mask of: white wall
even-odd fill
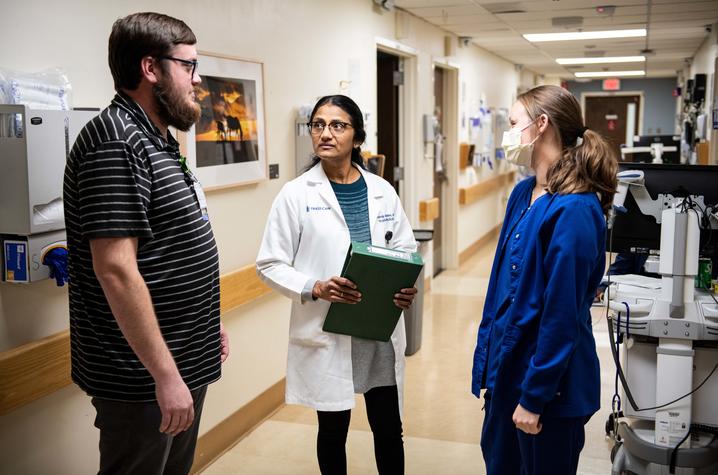
[[[528,88],[528,83],[534,74],[524,69],[520,77],[514,65],[509,63],[486,51],[476,50],[478,57],[476,61],[467,62],[467,66],[461,70],[461,80],[466,95],[462,105],[470,111],[475,111],[483,97],[486,101],[484,106],[510,109],[517,96],[518,87]],[[502,221],[506,194],[504,190],[497,190],[470,204],[462,206],[459,210],[458,229],[458,248],[460,252],[468,248]],[[511,166],[502,161],[494,160],[494,170],[489,169],[486,164],[479,168],[470,167],[460,172],[458,177],[459,187],[466,187],[510,170]],[[468,126],[461,129],[461,140],[468,141]],[[520,80],[526,82],[520,85]]]
[[[715,73],[715,60],[718,54],[718,22],[713,27],[711,33],[706,38],[697,51],[692,59],[689,76],[685,79],[693,78],[697,74],[707,74],[706,95],[705,107],[704,110],[709,113],[711,109],[713,94],[713,77]]]
[[[107,64],[107,40],[113,20],[134,11],[158,11],[183,19],[197,34],[200,49],[264,62],[268,163],[279,163],[281,179],[245,187],[213,192],[208,195],[209,209],[219,248],[222,274],[253,263],[271,202],[283,183],[294,175],[294,143],[293,130],[295,106],[313,102],[320,95],[340,92],[339,81],[349,78],[349,64],[359,64],[361,79],[354,89],[357,103],[375,118],[376,104],[376,37],[394,38],[394,13],[378,11],[370,0],[315,0],[309,1],[273,0],[192,2],[187,0],[148,0],[140,2],[111,2],[72,0],[61,2],[30,0],[15,3],[0,16],[0,30],[5,38],[0,44],[0,67],[35,72],[55,65],[64,68],[73,84],[74,106],[106,107],[114,92]],[[41,473],[66,474],[91,473],[97,469],[97,432],[92,426],[94,412],[87,397],[73,385],[0,418],[0,465],[4,473]],[[222,380],[210,387],[200,433],[208,430],[284,376],[289,302],[274,294],[222,316],[230,334],[232,347]],[[23,286],[0,285],[0,352],[65,329],[68,325],[66,289],[58,289],[49,281]],[[453,61],[459,66],[464,98],[462,108],[470,107],[484,93],[490,106],[510,107],[519,81],[513,65],[475,47],[459,48]],[[433,59],[442,56],[445,32],[411,16],[409,35],[400,42],[417,49],[416,70],[415,117],[408,118],[415,130],[420,130],[420,114],[433,112]],[[502,219],[495,202],[480,202],[460,212],[459,252]],[[432,197],[431,163],[418,155],[407,162],[412,182],[406,204],[408,214],[416,225],[418,200]],[[366,150],[376,150],[375,122],[370,120]],[[492,175],[484,171],[477,177],[460,177],[463,183]]]
[[[716,94],[716,61],[718,57],[718,22],[712,26],[711,34],[707,36],[705,40],[697,51],[693,58],[690,69],[690,73],[686,79],[693,78],[695,74],[703,73],[707,75],[706,86],[706,97],[703,110],[707,115],[707,126],[708,130],[707,137],[711,143],[710,150],[712,164],[718,164],[718,135],[718,131],[712,129],[712,110],[718,107],[718,98]]]

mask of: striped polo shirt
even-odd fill
[[[138,237],[137,264],[149,290],[160,329],[182,377],[191,391],[219,379],[221,371],[219,325],[219,273],[217,248],[209,221],[203,219],[193,187],[192,176],[180,168],[178,144],[170,134],[166,140],[137,103],[119,93],[109,106],[85,126],[79,135],[68,158],[64,178],[64,205],[69,255],[69,290],[72,378],[89,396],[125,401],[151,401],[156,399],[153,379],[131,348],[119,328],[93,269],[89,240],[94,238],[123,237]]]

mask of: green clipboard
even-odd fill
[[[380,247],[365,243],[352,242],[348,251],[341,276],[355,283],[362,295],[361,303],[353,304],[331,303],[323,327],[324,331],[380,341],[389,341],[403,310],[394,305],[393,297],[400,289],[413,287],[424,265],[420,254],[399,251]]]

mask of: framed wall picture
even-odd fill
[[[188,163],[205,190],[209,190],[249,184],[268,179],[266,144],[263,73],[263,63],[201,51],[198,56],[198,70],[202,81],[196,89],[196,97],[201,107],[201,116],[198,123],[179,141],[186,154]]]

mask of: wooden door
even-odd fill
[[[585,121],[588,128],[599,133],[608,139],[615,149],[618,158],[620,155],[620,145],[625,143],[626,133],[627,115],[628,103],[636,103],[636,115],[634,135],[639,135],[640,109],[640,95],[627,95],[625,96],[589,96],[585,98]]]
[[[403,177],[395,175],[395,167],[399,167],[399,85],[397,80],[401,75],[399,68],[399,57],[379,51],[377,55],[377,143],[378,153],[386,156],[383,177],[393,185],[399,194],[399,182]]]
[[[436,118],[438,122],[438,133],[444,134],[444,92],[445,70],[436,66],[434,69],[434,109]],[[432,275],[436,277],[444,268],[442,260],[442,221],[441,216],[433,221],[433,266]],[[434,170],[433,191],[433,196],[442,199],[442,188],[444,181],[444,173],[440,173]]]

